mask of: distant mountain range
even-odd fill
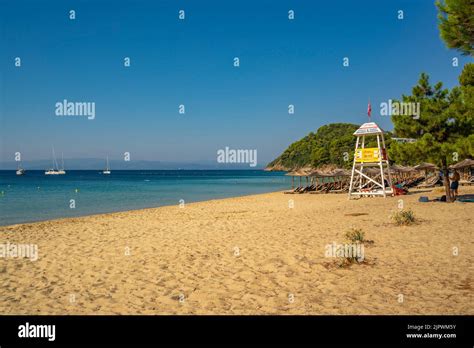
[[[189,170],[246,169],[255,170],[264,168],[260,166],[250,168],[248,164],[223,164],[209,161],[209,162],[190,163],[188,162],[169,162],[157,161],[135,160],[131,161],[117,160],[109,160],[111,170],[181,170]],[[104,159],[92,158],[87,159],[64,159],[64,164],[65,170],[101,170],[105,169],[106,163]],[[22,161],[21,166],[26,170],[44,170],[52,167],[52,160],[34,160],[32,161]],[[17,168],[18,163],[13,161],[0,162],[0,170],[12,170]]]

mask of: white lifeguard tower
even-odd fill
[[[354,158],[349,190],[349,199],[355,196],[367,196],[371,197],[376,196],[385,196],[393,194],[392,183],[388,158],[384,138],[384,132],[375,122],[369,122],[363,124],[354,134],[357,138],[355,148]],[[377,142],[377,147],[369,148],[365,148],[365,138],[368,136],[376,136]]]

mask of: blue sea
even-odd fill
[[[46,176],[43,171],[28,171],[22,176],[17,176],[14,170],[2,170],[0,174],[0,225],[7,225],[19,223],[88,215],[170,205],[178,205],[182,199],[186,203],[215,199],[278,191],[291,188],[291,178],[280,172],[267,172],[260,170],[153,170],[114,171],[109,175],[104,175],[98,170],[84,171],[67,171],[66,175]],[[71,208],[71,200],[74,200],[75,208]]]

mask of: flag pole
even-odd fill
[[[368,106],[367,111],[369,123],[371,120],[371,112],[372,110],[370,102],[370,96],[368,99]]]

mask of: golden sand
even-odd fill
[[[474,245],[473,203],[417,203],[420,193],[402,197],[405,207],[413,210],[419,221],[416,225],[402,227],[394,225],[389,217],[397,208],[400,197],[347,200],[347,195],[286,195],[280,192],[190,204],[182,208],[174,206],[10,226],[0,228],[0,243],[33,243],[39,246],[39,259],[35,262],[25,259],[0,259],[0,314],[474,314],[474,293],[473,278]],[[333,242],[344,243],[344,233],[352,227],[361,228],[374,243],[365,247],[366,264],[355,264],[348,268],[338,268],[336,259],[325,257],[325,246]],[[440,194],[424,191],[423,195],[433,197]],[[474,188],[461,188],[461,191],[474,193]],[[294,200],[294,208],[289,208],[289,200]]]

